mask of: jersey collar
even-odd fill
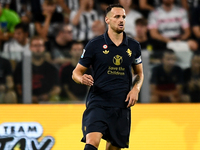
[[[105,41],[107,45],[115,45],[109,37],[107,32],[107,30],[104,34]],[[128,40],[125,32],[123,32],[123,40],[121,44],[119,45],[128,45]]]

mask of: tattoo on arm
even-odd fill
[[[141,81],[141,79],[139,75],[136,75],[135,80],[133,82],[133,87],[135,84],[139,84]]]

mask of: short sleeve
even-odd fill
[[[135,56],[134,65],[136,65],[142,63],[141,52],[141,47],[139,43],[138,42]]]
[[[158,28],[157,21],[156,17],[157,18],[156,16],[156,12],[154,11],[150,13],[148,19],[148,28],[151,29],[157,29]]]
[[[187,14],[186,10],[185,10],[181,8],[180,10],[181,18],[181,25],[183,29],[190,27],[189,26],[188,14]]]
[[[73,11],[70,13],[70,17],[68,18],[70,18],[70,22],[72,22],[72,21],[75,16],[77,12],[78,11]]]
[[[90,41],[83,50],[83,52],[79,61],[79,65],[80,64],[88,68],[91,66],[89,65],[92,65],[93,58],[94,52],[94,43],[93,43]]]

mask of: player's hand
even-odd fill
[[[125,102],[129,102],[127,106],[128,107],[134,106],[138,100],[138,95],[139,91],[136,89],[132,89],[128,94],[126,99]]]
[[[84,74],[81,79],[81,84],[86,84],[84,85],[92,86],[94,82],[93,77],[91,75],[85,74]]]

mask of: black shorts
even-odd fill
[[[108,141],[114,146],[121,148],[128,148],[129,144],[130,127],[131,117],[130,108],[115,108],[111,107],[93,106],[89,106],[85,111],[83,115],[82,126],[83,135],[82,142],[86,142],[86,136],[88,133],[95,132],[99,132],[103,134],[102,138]]]

